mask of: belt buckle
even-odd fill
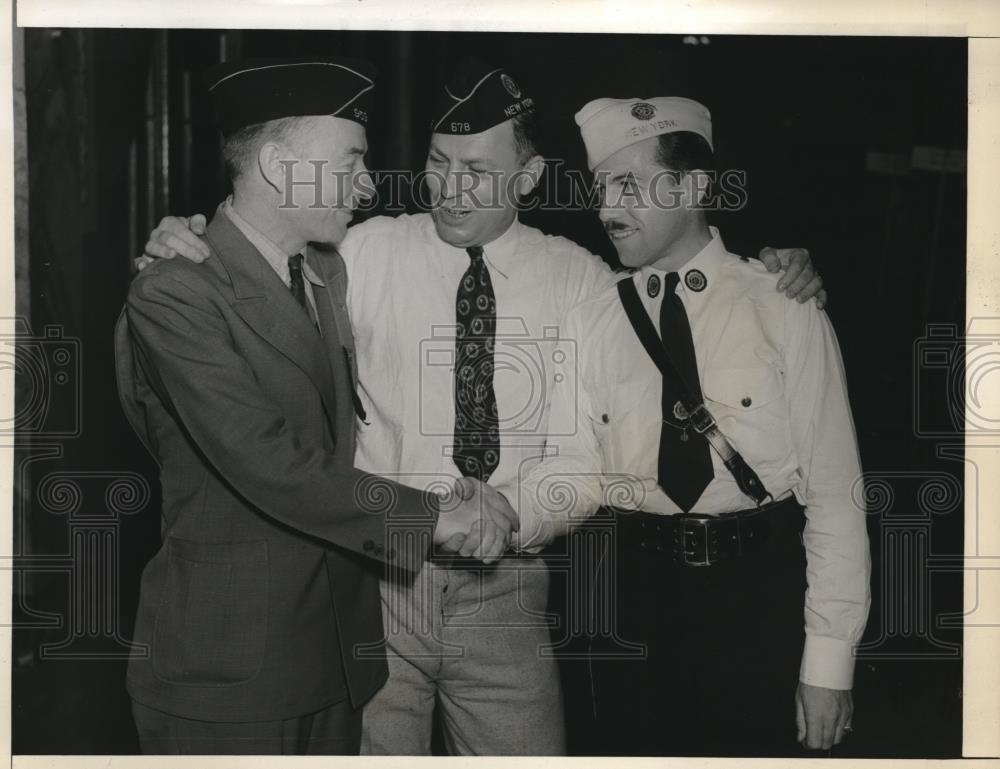
[[[702,402],[694,410],[689,413],[689,420],[692,427],[698,434],[704,434],[716,426],[716,422],[714,418]]]
[[[719,558],[713,558],[711,552],[711,542],[709,534],[709,525],[714,520],[714,516],[687,513],[677,516],[681,519],[680,524],[681,555],[683,566],[704,567],[710,566],[717,562]],[[696,560],[688,545],[688,536],[696,534],[698,530],[702,531],[704,543],[704,557]]]

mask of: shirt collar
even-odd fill
[[[223,206],[223,211],[246,238],[261,254],[287,286],[291,281],[288,263],[289,256],[281,251],[274,243],[261,233],[236,212],[232,205],[232,197],[228,196]],[[318,286],[326,285],[304,258],[303,263],[303,276],[311,283]]]
[[[523,225],[516,218],[502,235],[482,246],[485,260],[491,271],[491,277],[495,274],[506,279],[517,267],[520,260],[518,259]],[[433,236],[439,240],[436,231]],[[454,249],[463,251],[463,257],[465,249]]]
[[[718,274],[719,269],[727,263],[732,257],[726,249],[718,229],[710,226],[711,240],[696,255],[677,271],[680,277],[679,288],[689,297],[703,294],[713,283]],[[637,273],[637,287],[644,293],[650,276],[655,275],[662,281],[669,272],[646,264]]]

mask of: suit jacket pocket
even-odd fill
[[[201,543],[170,537],[167,542],[166,580],[157,612],[151,652],[154,674],[168,683],[204,686],[226,686],[246,683],[258,674],[263,664],[267,633],[268,601],[268,556],[266,540],[225,543]]]

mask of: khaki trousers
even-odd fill
[[[434,711],[438,704],[446,748],[452,755],[559,755],[565,753],[565,730],[562,697],[555,658],[545,655],[551,636],[545,613],[549,578],[545,564],[539,559],[505,559],[492,567],[447,568],[428,562],[412,583],[383,580],[382,593],[389,672],[388,682],[364,708],[362,755],[429,755]]]

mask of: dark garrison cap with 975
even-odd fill
[[[226,62],[210,68],[205,74],[205,80],[213,105],[216,121],[225,137],[247,126],[288,117],[329,115],[354,121],[364,126],[368,123],[372,91],[376,72],[374,66],[365,61],[345,58],[326,58],[322,59],[260,59]]]
[[[523,93],[518,83],[500,67],[492,66],[474,58],[467,58],[461,62],[437,96],[433,119],[431,124],[432,132],[457,135],[477,134],[534,109],[534,100]]]

